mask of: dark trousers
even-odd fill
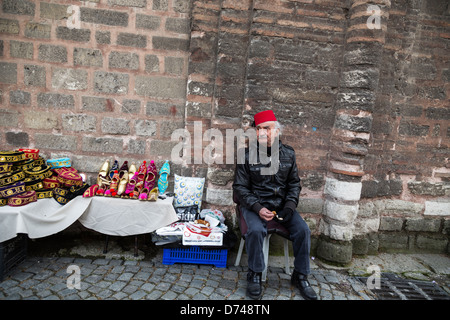
[[[248,230],[245,239],[246,250],[248,257],[248,267],[255,272],[261,272],[265,269],[263,251],[263,241],[267,234],[267,222],[260,218],[258,214],[251,210],[241,207],[241,211],[248,227]],[[310,230],[306,223],[295,210],[292,217],[288,222],[283,224],[289,231],[293,247],[294,259],[294,267],[296,271],[305,275],[310,275],[310,269],[309,258],[310,250]]]

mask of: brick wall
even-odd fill
[[[421,250],[448,251],[450,206],[450,178],[449,155],[450,137],[449,72],[450,10],[446,0],[373,0],[127,0],[57,1],[1,0],[0,35],[1,149],[27,146],[40,148],[45,157],[70,156],[76,167],[94,177],[104,158],[139,161],[153,159],[160,165],[179,141],[171,141],[171,133],[178,128],[185,128],[193,135],[199,122],[202,135],[209,129],[219,129],[224,138],[228,129],[248,128],[256,112],[271,107],[284,126],[282,141],[295,148],[303,187],[299,208],[314,234],[313,249],[326,259],[344,262],[354,253],[368,253],[378,250]],[[216,163],[190,161],[172,165],[173,173],[207,177],[204,205],[220,208],[233,219],[231,183],[234,177],[234,165],[226,164],[224,151],[216,153]],[[80,24],[74,28],[66,9],[72,5],[80,10]],[[369,6],[376,6],[379,12],[368,10]],[[211,142],[203,141],[202,150]],[[196,150],[191,148],[191,161]]]
[[[0,73],[1,105],[0,109],[2,132],[0,137],[1,149],[9,149],[22,146],[38,147],[46,158],[69,156],[79,170],[93,174],[106,158],[139,162],[152,158],[162,163],[170,154],[171,145],[170,136],[174,128],[184,127],[184,113],[190,28],[190,3],[185,1],[108,0],[86,1],[53,1],[5,0],[0,2],[1,16],[0,20],[1,44]],[[78,18],[69,19],[73,10],[79,13]]]

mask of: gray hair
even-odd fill
[[[275,129],[279,129],[279,135],[281,135],[283,130],[283,126],[279,121],[275,121]]]

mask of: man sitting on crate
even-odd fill
[[[252,143],[245,150],[245,163],[236,166],[233,190],[238,197],[241,207],[241,211],[248,227],[245,244],[248,257],[247,293],[251,298],[259,299],[261,295],[261,276],[265,267],[263,253],[263,241],[267,233],[267,222],[274,219],[283,224],[289,231],[293,243],[294,261],[294,269],[291,280],[299,289],[302,296],[306,299],[317,299],[317,295],[308,282],[307,276],[310,272],[309,258],[310,248],[310,231],[307,225],[296,210],[301,189],[294,149],[284,144],[279,141],[280,127],[272,110],[267,110],[254,115],[257,141],[253,145],[256,150],[252,155]]]

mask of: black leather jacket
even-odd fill
[[[235,172],[235,179],[233,185],[233,191],[239,200],[241,205],[258,213],[260,208],[265,207],[271,210],[279,211],[287,206],[295,210],[298,204],[299,195],[301,190],[300,180],[296,163],[295,152],[293,148],[280,142],[278,153],[280,165],[276,173],[272,175],[261,175],[261,168],[265,167],[269,167],[271,163],[265,165],[261,164],[259,155],[260,153],[258,147],[258,161],[254,164],[249,164],[249,147],[245,151],[245,164],[237,164]],[[273,160],[276,150],[271,150],[271,155]]]

